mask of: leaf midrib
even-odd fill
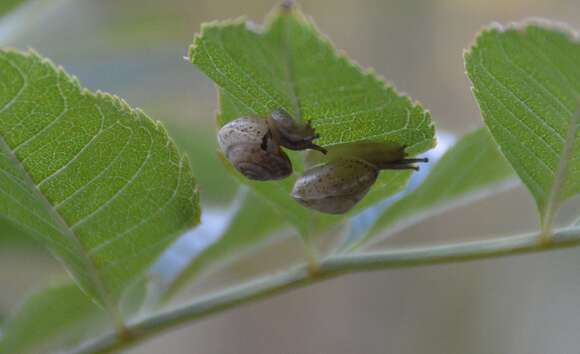
[[[295,83],[293,68],[292,56],[290,52],[289,38],[288,23],[287,19],[288,13],[282,13],[281,16],[283,16],[283,32],[282,39],[283,37],[282,47],[284,52],[283,55],[285,67],[286,80],[290,86],[290,95],[292,100],[293,110],[293,117],[298,121],[302,120],[300,101]]]
[[[579,103],[576,112],[570,117],[566,133],[565,143],[562,148],[558,168],[555,175],[553,183],[549,191],[548,198],[545,209],[541,217],[542,229],[546,236],[550,231],[554,215],[562,202],[562,188],[566,180],[568,169],[568,164],[572,157],[576,140],[576,133],[578,129],[578,124],[580,113],[580,101]]]
[[[92,281],[95,288],[105,307],[119,328],[123,326],[122,318],[115,305],[99,275],[99,271],[90,257],[74,231],[70,227],[59,212],[58,212],[38,187],[33,181],[25,168],[5,140],[4,136],[0,133],[0,148],[6,152],[16,169],[20,171],[27,186],[33,191],[58,227],[58,231],[72,242],[78,251],[80,258],[86,266],[87,273]]]
[[[18,158],[13,150],[6,141],[4,136],[0,133],[0,148],[6,151],[8,157],[17,170],[19,170],[24,180],[23,182],[31,189],[33,194],[37,195],[39,200],[52,218],[61,233],[70,240],[79,252],[80,258],[86,266],[87,273],[92,281],[94,286],[105,306],[117,323],[122,323],[121,317],[116,308],[112,299],[106,289],[104,284],[99,276],[98,270],[74,231],[70,227],[58,211],[46,197],[34,182],[24,166]],[[3,58],[7,63],[17,71],[22,81],[22,86],[16,93],[4,106],[0,108],[0,113],[4,112],[17,102],[22,94],[27,88],[29,84],[27,77],[19,65],[15,64],[9,58]],[[67,98],[61,93],[65,100]],[[63,112],[67,110],[66,105]]]

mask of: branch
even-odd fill
[[[409,267],[432,264],[449,263],[535,252],[576,246],[580,245],[580,227],[558,230],[552,236],[548,242],[543,241],[543,232],[479,241],[473,241],[425,247],[398,249],[377,253],[368,253],[352,255],[339,255],[331,256],[321,262],[316,273],[310,272],[308,266],[300,266],[283,273],[269,276],[215,293],[186,305],[154,314],[149,317],[130,322],[127,326],[127,336],[120,337],[113,333],[92,340],[69,352],[69,354],[90,353],[112,353],[129,347],[172,328],[184,325],[242,304],[259,300],[292,289],[312,284],[330,278],[344,274],[391,268]]]

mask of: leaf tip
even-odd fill
[[[266,19],[272,19],[277,16],[287,16],[292,15],[300,11],[299,5],[293,0],[283,0],[271,11],[269,15],[266,16]],[[265,21],[268,23],[271,21]]]
[[[280,5],[281,10],[284,11],[292,11],[295,6],[295,2],[292,0],[284,0]]]
[[[231,26],[235,26],[246,25],[248,21],[245,16],[242,16],[234,19],[224,20],[216,20],[202,23],[201,26],[200,32],[196,33],[194,36],[192,44],[188,47],[188,60],[195,65],[197,56],[199,53],[198,48],[203,45],[204,40],[209,36],[212,35],[212,32],[223,28]]]
[[[557,21],[539,17],[531,17],[518,22],[509,23],[508,28],[512,28],[516,30],[524,31],[528,31],[534,28],[539,28],[558,32],[566,36],[570,40],[576,42],[580,41],[580,36],[578,32],[572,27],[565,22]]]
[[[555,21],[538,17],[532,17],[517,21],[510,22],[505,25],[495,21],[483,27],[476,36],[474,41],[467,50],[464,51],[464,59],[468,60],[472,55],[473,50],[490,36],[496,35],[502,33],[514,32],[525,33],[535,29],[552,30],[566,36],[570,40],[577,42],[580,40],[580,36],[577,31],[564,22]]]

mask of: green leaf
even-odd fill
[[[73,344],[89,334],[94,335],[96,329],[103,326],[108,318],[107,314],[87,297],[73,282],[62,285],[52,286],[35,293],[28,297],[12,316],[7,319],[0,337],[0,354],[27,353],[44,353],[55,352],[64,346]]]
[[[501,185],[513,185],[513,170],[498,150],[496,145],[486,130],[482,128],[466,135],[451,148],[431,170],[426,178],[419,187],[392,204],[384,210],[365,237],[356,244],[361,246],[365,241],[376,240],[391,234],[400,228],[414,224],[429,217],[443,212],[452,208],[472,202],[502,190]]]
[[[195,37],[190,53],[191,62],[214,81],[219,88],[220,112],[218,116],[219,125],[247,114],[266,116],[276,109],[283,108],[299,120],[310,120],[321,137],[316,142],[327,147],[339,144],[354,143],[368,140],[392,143],[407,146],[407,151],[412,155],[426,151],[434,145],[434,128],[429,113],[405,96],[400,95],[369,71],[365,71],[338,54],[329,41],[319,34],[316,28],[296,8],[288,9],[283,7],[272,13],[263,29],[242,19],[232,21],[214,22],[203,25],[201,34]],[[303,234],[312,230],[312,225],[341,220],[340,217],[324,217],[300,206],[288,198],[288,194],[294,182],[294,177],[280,182],[258,183],[243,181],[286,213],[290,221],[298,227]],[[388,171],[383,173],[363,203],[353,213],[400,190],[408,179],[410,173]],[[296,176],[302,172],[301,154],[291,154]]]
[[[434,129],[429,113],[410,101],[408,97],[399,95],[371,72],[364,72],[344,57],[338,55],[329,41],[323,38],[312,24],[297,10],[281,9],[272,15],[263,30],[243,20],[239,20],[205,24],[190,50],[190,60],[232,98],[231,102],[221,107],[220,124],[238,117],[241,110],[264,116],[281,107],[300,120],[311,120],[321,137],[317,142],[325,146],[368,140],[384,141],[406,146],[410,155],[422,152],[434,146]]]
[[[131,109],[122,99],[103,93],[93,94],[79,86],[78,82],[46,60],[31,52],[24,54],[12,51],[0,51],[0,215],[40,238],[64,263],[70,272],[87,292],[112,311],[124,288],[141,275],[167,245],[185,229],[195,224],[199,217],[198,198],[187,159],[180,155],[160,124],[153,121],[139,110]]]
[[[246,191],[235,215],[230,221],[228,226],[219,239],[198,255],[194,256],[178,275],[169,287],[168,293],[172,294],[188,282],[213,266],[225,263],[229,260],[238,258],[246,253],[257,249],[260,245],[272,240],[275,235],[286,236],[289,232],[282,229],[287,225],[285,218],[273,209],[270,205],[250,191]]]
[[[549,224],[553,213],[562,202],[580,192],[580,148],[575,111],[580,93],[580,43],[566,30],[540,24],[527,23],[506,28],[496,27],[485,30],[478,36],[475,44],[465,56],[467,72],[473,84],[473,92],[479,104],[485,123],[504,154],[535,199],[544,225]]]

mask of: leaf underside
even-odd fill
[[[434,128],[429,113],[406,97],[400,95],[369,71],[365,72],[346,58],[338,54],[331,44],[298,9],[277,9],[269,17],[263,28],[243,19],[205,24],[190,50],[190,61],[218,85],[220,108],[217,121],[220,126],[231,120],[247,115],[266,116],[274,110],[282,108],[291,113],[294,118],[304,121],[310,120],[321,137],[315,142],[328,148],[333,145],[366,141],[388,142],[406,146],[409,154],[414,155],[425,151],[434,146]],[[288,217],[303,233],[312,229],[312,225],[340,220],[340,217],[323,217],[298,205],[288,198],[288,194],[296,178],[302,171],[301,154],[292,154],[295,176],[281,182],[263,183],[242,182],[250,185],[259,194],[287,213]],[[409,172],[385,171],[368,195],[355,212],[400,190],[407,183]]]
[[[37,236],[59,257],[84,289],[102,304],[113,306],[128,283],[140,275],[169,243],[182,231],[197,223],[199,215],[198,197],[187,159],[180,155],[160,124],[154,122],[141,111],[132,109],[122,100],[104,93],[93,94],[81,88],[76,80],[33,52],[0,51],[0,215]]]
[[[568,127],[574,116],[580,95],[580,42],[565,29],[539,23],[525,23],[505,28],[495,27],[483,31],[465,57],[467,72],[473,86],[473,90],[486,124],[503,153],[533,196],[540,212],[543,217],[550,199],[555,197],[554,203],[559,204],[580,192],[580,131],[576,130],[571,139],[572,150],[565,162],[565,171],[559,169],[562,152],[566,144]],[[557,196],[550,196],[555,187],[559,191]]]

